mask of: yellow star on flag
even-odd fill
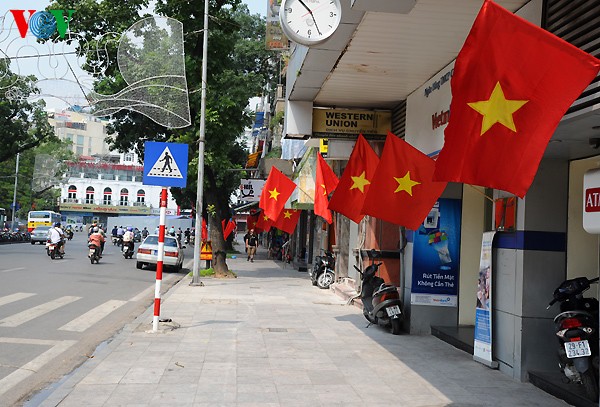
[[[396,193],[400,191],[406,191],[410,196],[414,195],[412,193],[412,187],[420,184],[422,183],[414,181],[410,177],[410,171],[407,171],[406,175],[404,177],[400,178],[394,177],[394,179],[398,182],[398,186],[394,192]]]
[[[365,178],[366,174],[364,170],[359,176],[351,176],[352,181],[353,183],[351,187],[350,186],[350,190],[355,189],[359,189],[361,193],[364,193],[364,190],[365,186],[371,184],[371,182]]]
[[[525,104],[529,101],[527,100],[507,100],[499,82],[496,83],[489,100],[467,103],[468,105],[483,116],[481,131],[480,135],[482,135],[490,129],[495,123],[499,123],[503,125],[514,132],[517,132],[513,118],[513,114]]]
[[[277,202],[277,197],[282,193],[278,192],[276,188],[272,189],[274,190],[269,190],[270,196],[269,198],[275,199]]]
[[[327,195],[327,190],[326,192],[325,184],[321,184],[321,185],[323,189],[323,195]]]
[[[285,211],[284,214],[284,219],[291,219],[291,214],[292,216],[291,212],[287,211]]]
[[[264,221],[268,221],[269,220],[268,216],[264,215],[263,218]]]

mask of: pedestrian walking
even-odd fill
[[[250,230],[244,237],[247,255],[247,261],[253,262],[257,247],[258,241],[258,236],[255,234],[254,229],[250,229]]]

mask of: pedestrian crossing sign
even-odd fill
[[[145,150],[143,181],[143,185],[151,185],[177,187],[185,187],[187,180],[188,150],[188,145],[181,143],[145,142],[144,146]]]

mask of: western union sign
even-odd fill
[[[350,135],[355,136],[359,134],[374,136],[372,135],[386,136],[391,129],[391,112],[387,111],[354,110],[338,109],[325,109],[317,108],[313,110],[313,136],[320,136]]]

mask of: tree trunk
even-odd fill
[[[213,255],[212,266],[215,273],[215,277],[220,278],[236,278],[235,274],[229,270],[226,261],[226,247],[223,235],[221,220],[222,207],[220,209],[220,201],[218,198],[218,190],[215,182],[214,175],[210,169],[206,168],[207,179],[209,186],[206,191],[206,208],[213,207],[213,210],[207,209],[209,229],[209,238],[212,242],[212,247]]]

